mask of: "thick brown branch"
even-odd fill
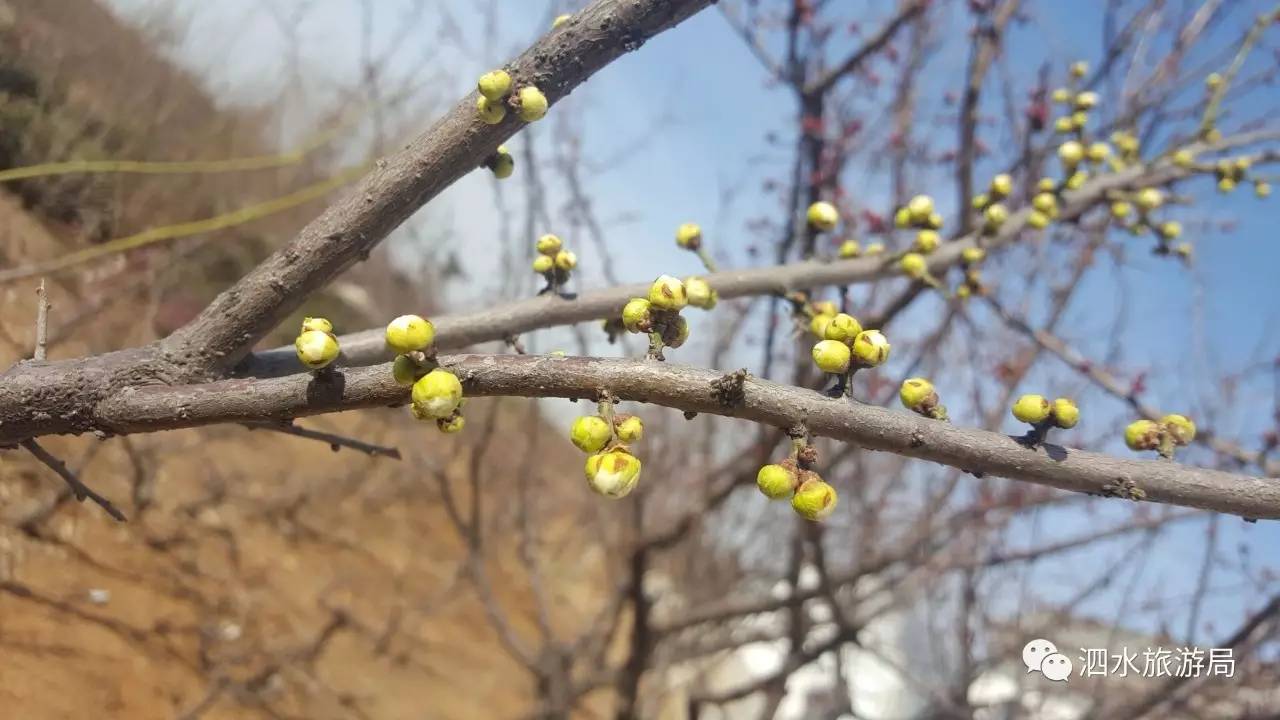
[[[1280,483],[1162,461],[1117,458],[1051,445],[1032,450],[1003,434],[963,428],[901,412],[826,397],[813,391],[750,378],[744,382],[742,402],[727,408],[713,385],[721,376],[716,371],[640,360],[508,355],[463,355],[440,358],[443,364],[458,374],[470,396],[594,398],[602,387],[624,400],[645,402],[693,412],[737,417],[785,429],[802,421],[813,434],[856,443],[864,447],[1070,491],[1142,499],[1233,514],[1249,518],[1280,519]],[[285,419],[346,409],[404,404],[409,391],[395,384],[387,365],[311,376],[299,375],[261,380],[238,379],[185,387],[132,387],[105,400],[94,409],[96,422],[115,433],[136,433],[220,423]]]
[[[462,176],[478,167],[494,149],[524,126],[513,111],[498,125],[487,125],[477,116],[474,91],[458,102],[450,112],[401,151],[384,160],[351,191],[304,228],[296,238],[215,299],[198,317],[165,341],[162,345],[175,364],[214,372],[231,367],[246,355],[254,343],[299,307],[309,295],[362,258],[415,211]],[[712,0],[596,0],[559,29],[552,31],[506,66],[516,88],[534,83],[553,104],[607,64],[707,6]]]

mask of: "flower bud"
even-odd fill
[[[1100,163],[1106,160],[1111,155],[1111,148],[1107,143],[1098,141],[1089,145],[1087,149],[1087,156],[1090,161],[1096,163]]]
[[[1071,174],[1064,183],[1065,188],[1071,190],[1076,190],[1082,187],[1088,179],[1088,173],[1083,171],[1078,171]]]
[[[935,210],[933,201],[930,196],[921,194],[912,197],[908,203],[907,207],[909,214],[910,221],[916,224],[923,225],[928,222],[930,216]]]
[[[1179,244],[1174,248],[1174,252],[1182,259],[1186,261],[1190,261],[1193,254],[1193,246],[1189,243],[1184,242]]]
[[[935,211],[929,214],[929,216],[925,224],[926,228],[932,230],[937,230],[941,229],[944,223],[941,214]]]
[[[1088,63],[1085,61],[1075,61],[1070,67],[1070,73],[1072,77],[1081,78],[1088,72]]]
[[[619,440],[623,442],[628,443],[639,441],[642,437],[643,433],[643,421],[638,416],[630,415],[623,418],[615,418],[616,433]]]
[[[537,87],[531,85],[521,88],[518,95],[519,99],[519,117],[526,122],[533,122],[539,120],[545,116],[549,106],[547,98]]]
[[[865,330],[857,335],[852,346],[852,352],[862,364],[874,367],[883,364],[889,357],[891,346],[886,337],[878,330]]]
[[[686,289],[682,282],[678,279],[668,275],[662,275],[653,282],[650,289],[648,299],[652,306],[659,309],[677,311],[685,307],[688,301]]]
[[[1194,163],[1194,155],[1189,151],[1185,149],[1182,149],[1175,152],[1172,159],[1174,164],[1178,167],[1185,169],[1190,168]]]
[[[549,256],[554,258],[561,250],[563,246],[562,240],[557,236],[553,234],[544,234],[537,239],[535,247],[538,253]]]
[[[699,276],[692,276],[684,280],[688,305],[706,310],[712,310],[718,302],[718,296],[705,279]]]
[[[810,323],[810,327],[811,333],[820,339],[825,339],[826,330],[835,316],[823,313],[813,314]]]
[[[1063,165],[1069,168],[1073,168],[1080,163],[1084,156],[1084,149],[1080,142],[1073,140],[1062,143],[1058,150],[1058,156]]]
[[[815,363],[824,372],[834,374],[842,374],[848,371],[851,358],[851,352],[849,346],[842,342],[824,339],[815,344],[812,350],[812,356]]]
[[[875,256],[883,253],[885,249],[884,243],[879,242],[875,242],[867,245],[863,253],[868,256]]]
[[[694,223],[684,223],[678,227],[676,234],[676,242],[679,247],[689,250],[697,250],[701,247],[702,235],[700,226]]]
[[[835,207],[830,202],[820,201],[812,204],[807,210],[807,219],[810,226],[821,232],[828,232],[836,228],[839,221],[839,214]]]
[[[493,101],[489,100],[483,96],[477,98],[476,106],[479,116],[485,124],[495,125],[500,123],[505,119],[507,111],[505,104],[500,101]]]
[[[1188,445],[1196,437],[1196,427],[1193,421],[1183,415],[1177,414],[1169,414],[1161,418],[1160,423],[1176,444],[1183,446]]]
[[[1210,90],[1216,90],[1222,83],[1223,78],[1219,73],[1213,72],[1208,75],[1205,80],[1206,87]]]
[[[991,181],[989,190],[995,197],[1007,197],[1012,191],[1012,179],[1010,174],[1002,173],[995,176]]]
[[[1033,210],[1028,214],[1027,224],[1034,229],[1044,229],[1049,225],[1050,219],[1048,215],[1037,210]]]
[[[395,352],[400,354],[427,349],[432,345],[435,335],[434,327],[431,322],[417,315],[410,314],[398,317],[389,323],[385,332],[386,345]]]
[[[405,386],[410,386],[414,384],[422,370],[411,358],[406,355],[398,355],[393,362],[393,378],[398,385]]]
[[[1079,417],[1079,410],[1074,401],[1068,398],[1058,398],[1053,401],[1051,410],[1054,424],[1057,428],[1069,429],[1073,427],[1078,423]]]
[[[621,498],[630,493],[637,484],[641,471],[641,462],[633,455],[620,449],[589,457],[586,464],[586,471],[590,487],[599,494],[613,498]]]
[[[303,332],[296,338],[295,347],[297,356],[301,363],[311,369],[315,370],[323,368],[331,363],[339,355],[339,344],[331,333],[318,330],[308,330]]]
[[[815,473],[809,473],[810,479],[806,479],[796,490],[791,500],[792,506],[796,513],[808,520],[817,521],[827,518],[834,510],[838,502],[837,494],[834,488],[822,480]]]
[[[686,342],[690,334],[689,326],[687,321],[684,317],[677,315],[674,319],[668,323],[662,335],[662,339],[664,344],[672,348],[679,348]]]
[[[1135,198],[1135,202],[1138,207],[1145,211],[1150,211],[1159,208],[1163,203],[1164,198],[1162,193],[1158,188],[1149,188],[1140,189]]]
[[[1050,416],[1051,408],[1050,402],[1044,396],[1032,394],[1020,396],[1012,408],[1012,414],[1019,421],[1032,424],[1040,423]]]
[[[778,464],[769,464],[760,468],[757,477],[757,487],[768,498],[774,500],[784,499],[792,495],[797,485],[797,475],[791,468]]]
[[[972,198],[971,205],[974,210],[982,210],[991,202],[991,198],[985,193],[979,193]]]
[[[1074,129],[1083,129],[1088,120],[1088,114],[1084,111],[1077,111],[1071,114],[1070,118]]]
[[[487,159],[486,165],[497,179],[504,179],[508,178],[513,174],[515,166],[515,162],[514,158],[508,150],[505,145],[498,147],[494,154]]]
[[[571,425],[570,438],[573,444],[585,453],[596,453],[603,449],[612,438],[613,434],[606,420],[597,415],[577,417]]]
[[[1033,197],[1032,204],[1034,209],[1048,215],[1057,209],[1057,201],[1055,196],[1049,192],[1042,192],[1037,194]]]
[[[1126,445],[1134,451],[1153,450],[1159,447],[1162,431],[1159,425],[1152,421],[1143,419],[1130,423],[1125,429],[1124,434]]]
[[[486,73],[479,78],[477,85],[479,93],[488,100],[496,102],[501,100],[509,93],[511,86],[511,76],[505,71],[500,69]]]
[[[651,320],[651,305],[648,300],[641,298],[633,298],[627,302],[622,311],[622,319],[624,327],[630,332],[634,333],[645,332]]]
[[[1052,91],[1051,98],[1053,102],[1065,104],[1071,101],[1071,92],[1066,88],[1057,88]]]
[[[918,231],[915,240],[914,247],[918,253],[927,254],[932,252],[938,247],[940,240],[939,235],[936,231],[927,229]]]
[[[1076,95],[1074,99],[1074,107],[1080,110],[1089,110],[1096,106],[1099,100],[1098,93],[1091,91],[1085,91]]]
[[[577,263],[576,254],[571,251],[565,250],[561,250],[556,255],[554,260],[555,266],[561,270],[569,271],[575,268]]]
[[[824,338],[848,344],[862,331],[859,321],[849,314],[839,313],[831,318],[824,331]]]
[[[1041,193],[1051,193],[1056,189],[1057,185],[1056,181],[1048,177],[1043,177],[1037,183],[1037,191]]]
[[[838,256],[842,259],[846,259],[855,258],[859,256],[862,251],[858,242],[854,240],[844,240],[839,247]]]
[[[984,213],[985,220],[988,226],[994,229],[999,227],[1008,219],[1008,211],[1006,207],[999,203],[993,203],[987,207]]]
[[[1259,180],[1254,182],[1254,191],[1257,198],[1267,198],[1271,193],[1271,187],[1268,182]]]
[[[1228,193],[1234,190],[1237,186],[1237,182],[1233,179],[1228,177],[1224,177],[1219,180],[1217,186],[1220,193]]]
[[[532,264],[533,270],[538,273],[545,274],[551,272],[554,267],[554,260],[552,257],[545,255],[539,255],[534,260]]]
[[[561,14],[556,17],[553,21],[552,29],[555,29],[567,22],[572,18],[572,14]]]
[[[814,314],[822,314],[834,316],[840,312],[839,306],[833,301],[818,301],[810,303]]]
[[[1127,201],[1114,201],[1110,207],[1112,217],[1119,219],[1125,218],[1131,213],[1132,207]]]
[[[971,265],[976,264],[985,259],[986,255],[985,249],[980,247],[973,246],[965,248],[962,252],[962,260],[967,264]]]
[[[1180,222],[1174,221],[1167,221],[1158,225],[1158,231],[1161,236],[1166,239],[1176,239],[1182,234],[1182,226]]]
[[[455,434],[461,432],[465,426],[465,418],[459,413],[455,413],[446,418],[440,418],[436,419],[437,427],[441,433],[449,434]]]
[[[411,393],[411,400],[414,407],[424,416],[437,419],[446,418],[454,412],[461,404],[463,391],[459,379],[452,373],[441,368],[435,368],[414,383]]]
[[[1054,131],[1060,134],[1065,134],[1073,132],[1076,129],[1071,116],[1063,116],[1056,119],[1054,125]]]
[[[907,207],[903,207],[898,209],[895,213],[894,220],[895,226],[899,228],[906,228],[910,226],[912,221],[911,213]]]
[[[328,333],[333,333],[333,325],[328,319],[321,317],[305,317],[301,327],[301,332],[312,331],[318,331]]]
[[[919,279],[923,277],[927,274],[927,262],[923,255],[913,252],[904,255],[900,260],[899,265],[904,274],[914,279]]]
[[[928,379],[916,377],[904,380],[901,386],[899,395],[902,403],[906,408],[917,411],[924,411],[938,402],[938,396],[933,385]]]

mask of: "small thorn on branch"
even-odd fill
[[[398,448],[370,443],[340,435],[304,428],[288,423],[264,422],[242,423],[248,430],[264,429],[308,439],[316,440],[326,443],[336,452],[342,448],[346,448],[359,451],[370,456],[378,456],[387,457],[397,460],[403,459]]]
[[[114,519],[121,522],[127,521],[127,517],[107,499],[97,493],[87,486],[68,468],[64,462],[48,452],[33,439],[25,439],[20,444],[40,461],[54,471],[67,483],[77,501],[83,502],[86,498],[91,500],[98,505]]]
[[[37,361],[45,361],[47,354],[48,330],[48,314],[50,306],[47,297],[45,280],[41,279],[40,284],[36,291],[37,297],[37,312],[35,338],[35,345],[32,358]]]

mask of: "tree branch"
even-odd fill
[[[441,357],[441,363],[460,377],[469,396],[557,397],[591,399],[604,387],[621,399],[661,405],[685,411],[741,418],[784,429],[802,422],[816,435],[857,443],[863,447],[1071,491],[1140,499],[1234,514],[1253,519],[1280,519],[1280,484],[1262,479],[1181,465],[1167,461],[1123,459],[1050,445],[1033,450],[1004,434],[958,427],[905,413],[826,397],[813,391],[750,378],[744,382],[742,402],[727,406],[713,384],[722,374],[710,370],[640,360],[518,355],[464,355]],[[150,386],[125,389],[94,407],[95,422],[115,433],[136,433],[220,423],[285,419],[349,409],[404,404],[409,390],[396,384],[386,365],[316,376],[300,375],[260,380],[237,379],[183,387]]]

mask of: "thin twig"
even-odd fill
[[[359,451],[371,456],[380,456],[392,458],[398,460],[402,459],[398,448],[379,445],[332,433],[308,429],[289,423],[261,422],[242,423],[249,430],[264,429],[308,439],[317,440],[329,444],[334,453],[343,447]]]
[[[37,313],[35,337],[35,345],[33,355],[33,360],[42,361],[46,359],[47,351],[48,325],[48,314],[50,306],[48,301],[44,278],[42,278],[36,291],[37,297]]]
[[[91,500],[102,508],[113,518],[122,522],[127,521],[127,517],[107,499],[95,492],[87,486],[68,468],[64,462],[48,452],[34,439],[25,439],[20,444],[34,456],[60,476],[67,484],[78,501],[83,502],[86,498]]]

